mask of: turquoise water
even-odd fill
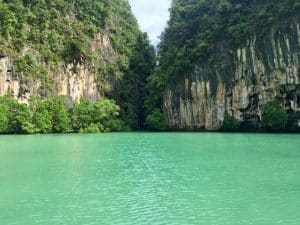
[[[86,135],[0,136],[0,224],[33,225],[50,225],[61,224],[74,225],[93,224],[156,225],[160,224],[189,225],[197,224],[204,225],[300,225],[300,135],[192,133],[122,133],[120,134]]]

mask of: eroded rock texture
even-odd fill
[[[61,65],[56,69],[51,69],[50,66],[48,71],[51,87],[46,87],[42,80],[37,77],[26,77],[21,74],[23,73],[17,73],[14,68],[14,58],[9,56],[0,58],[0,96],[6,95],[10,95],[22,103],[27,103],[30,97],[34,95],[44,98],[54,95],[65,96],[71,102],[78,102],[81,98],[85,98],[94,102],[103,96],[105,92],[113,92],[117,77],[114,73],[103,75],[107,65],[112,64],[116,60],[117,56],[112,46],[108,34],[98,34],[92,41],[91,46],[94,53],[99,57],[98,61],[99,65],[92,65],[79,62],[75,62],[65,65]],[[25,55],[31,49],[24,49],[23,54]]]
[[[259,40],[255,35],[250,39],[245,46],[241,48],[233,46],[228,42],[224,41],[216,44],[214,62],[208,65],[206,64],[197,66],[193,72],[179,77],[183,77],[169,83],[165,92],[164,101],[164,111],[170,128],[175,129],[200,129],[215,130],[220,128],[226,111],[241,121],[242,126],[249,128],[257,128],[261,119],[262,107],[266,102],[275,99],[279,100],[288,112],[293,112],[300,111],[300,23],[294,22],[284,31],[270,32],[269,35]]]

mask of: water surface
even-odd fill
[[[300,225],[300,135],[192,133],[123,133],[119,134],[87,135],[0,136],[0,225],[52,225],[56,224],[77,225],[89,224],[136,225],[157,225],[161,224],[172,225],[278,225]]]

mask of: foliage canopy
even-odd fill
[[[275,100],[276,101],[271,101],[267,103],[263,106],[262,113],[262,126],[265,128],[275,130],[281,130],[285,128],[287,124],[288,118],[288,116],[286,112],[279,102]]]

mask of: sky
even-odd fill
[[[150,40],[152,44],[156,45],[160,42],[159,37],[161,33],[164,29],[169,18],[169,13],[168,9],[170,8],[171,0],[129,0],[132,10],[138,21],[141,30],[148,33]]]

